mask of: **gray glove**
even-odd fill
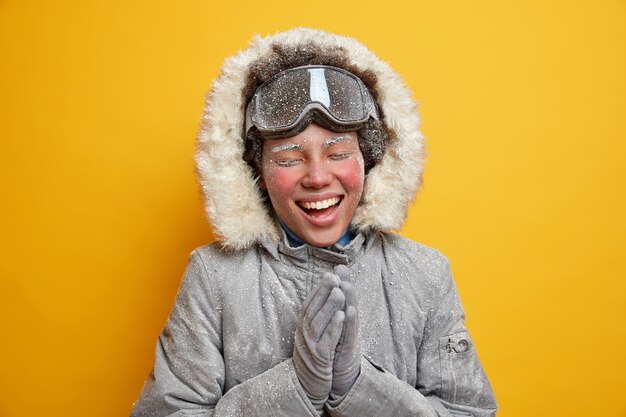
[[[334,358],[331,399],[335,399],[343,397],[352,387],[360,374],[361,355],[358,314],[357,307],[356,292],[354,287],[350,281],[350,273],[348,268],[343,265],[339,265],[334,268],[334,272],[341,278],[340,288],[345,296],[345,317],[342,334],[337,346]]]
[[[340,279],[334,274],[326,272],[318,286],[313,289],[302,305],[299,322],[295,333],[293,357],[293,363],[298,378],[303,388],[316,410],[321,414],[332,387],[332,379],[333,361],[337,343],[342,334],[344,315],[345,297],[340,288]]]

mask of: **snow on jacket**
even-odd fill
[[[421,181],[423,148],[415,105],[398,75],[355,40],[315,30],[301,28],[263,38],[256,38],[247,49],[226,60],[207,97],[197,144],[196,163],[207,215],[218,242],[193,251],[170,316],[157,343],[154,367],[133,409],[132,416],[315,416],[315,411],[299,383],[291,361],[294,333],[301,303],[323,274],[337,264],[348,264],[358,294],[359,318],[361,324],[362,370],[357,382],[339,404],[334,403],[325,410],[333,416],[411,416],[494,415],[496,403],[464,324],[464,316],[446,259],[436,251],[388,232],[401,226]],[[253,169],[241,158],[244,153],[243,129],[245,104],[256,87],[273,73],[260,76],[252,70],[260,62],[279,61],[291,67],[302,65],[302,57],[310,57],[309,63],[339,66],[359,76],[377,100],[390,140],[382,159],[366,176],[363,195],[351,225],[359,234],[344,248],[289,247],[260,190]]]
[[[157,344],[155,364],[131,416],[192,416],[196,417],[275,416],[313,416],[317,415],[299,383],[292,363],[293,337],[301,303],[323,274],[338,264],[347,265],[358,294],[363,359],[361,374],[343,402],[327,411],[335,417],[397,416],[453,416],[458,415],[491,416],[496,412],[493,394],[477,357],[473,343],[464,325],[464,315],[446,259],[437,251],[396,235],[379,232],[360,234],[340,252],[304,245],[298,248],[288,247],[286,239],[278,244],[270,240],[237,253],[227,252],[214,245],[203,246],[193,252],[173,309]]]

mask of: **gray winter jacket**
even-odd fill
[[[301,303],[323,274],[337,264],[347,264],[357,289],[363,354],[361,375],[347,396],[334,407],[327,407],[327,413],[336,417],[396,416],[490,416],[495,414],[495,400],[464,324],[464,315],[446,259],[437,251],[393,234],[360,234],[340,252],[308,246],[293,248],[267,240],[243,252],[228,253],[213,245],[202,246],[193,252],[171,314],[157,344],[155,365],[132,412],[132,416],[229,416],[316,416],[315,410],[298,382],[291,360],[294,334]]]
[[[360,377],[345,397],[325,409],[331,416],[485,416],[495,414],[495,401],[464,325],[464,316],[446,260],[439,252],[387,232],[400,228],[421,181],[423,148],[416,106],[398,75],[356,40],[312,29],[300,28],[254,40],[247,49],[226,60],[207,97],[197,142],[196,165],[207,216],[218,241],[193,252],[167,325],[158,339],[154,367],[133,410],[132,416],[314,416],[314,411],[296,376],[291,362],[294,333],[301,303],[323,274],[337,264],[348,264],[357,293],[363,358]],[[244,108],[257,86],[280,69],[308,64],[330,64],[359,75],[378,103],[384,128],[390,136],[382,159],[367,173],[362,197],[350,226],[360,233],[340,252],[306,246],[294,249],[286,246],[283,231],[277,226],[259,188],[252,168],[244,160]]]

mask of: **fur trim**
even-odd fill
[[[297,45],[312,42],[324,49],[341,48],[346,51],[350,65],[363,72],[370,71],[376,76],[375,85],[369,87],[378,101],[385,126],[393,135],[381,160],[367,175],[362,199],[351,224],[360,230],[376,229],[380,230],[399,229],[404,221],[408,207],[421,183],[423,156],[423,138],[419,130],[419,120],[414,102],[399,76],[388,66],[356,40],[313,29],[298,28],[263,38],[256,36],[247,49],[226,60],[206,99],[196,149],[196,169],[204,200],[206,214],[218,239],[225,248],[242,249],[267,238],[278,240],[278,233],[250,167],[243,159],[244,149],[243,135],[245,100],[243,92],[246,87],[249,65],[271,54],[272,44]]]

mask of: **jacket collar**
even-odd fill
[[[268,238],[262,240],[261,244],[276,260],[280,261],[281,257],[285,257],[289,260],[297,264],[307,263],[312,258],[316,258],[329,263],[338,264],[351,265],[363,253],[368,249],[374,239],[374,234],[366,232],[358,232],[352,240],[346,245],[342,247],[336,244],[329,248],[322,248],[313,246],[306,243],[298,247],[290,247],[287,235],[283,228],[278,227],[280,235],[278,242]]]

